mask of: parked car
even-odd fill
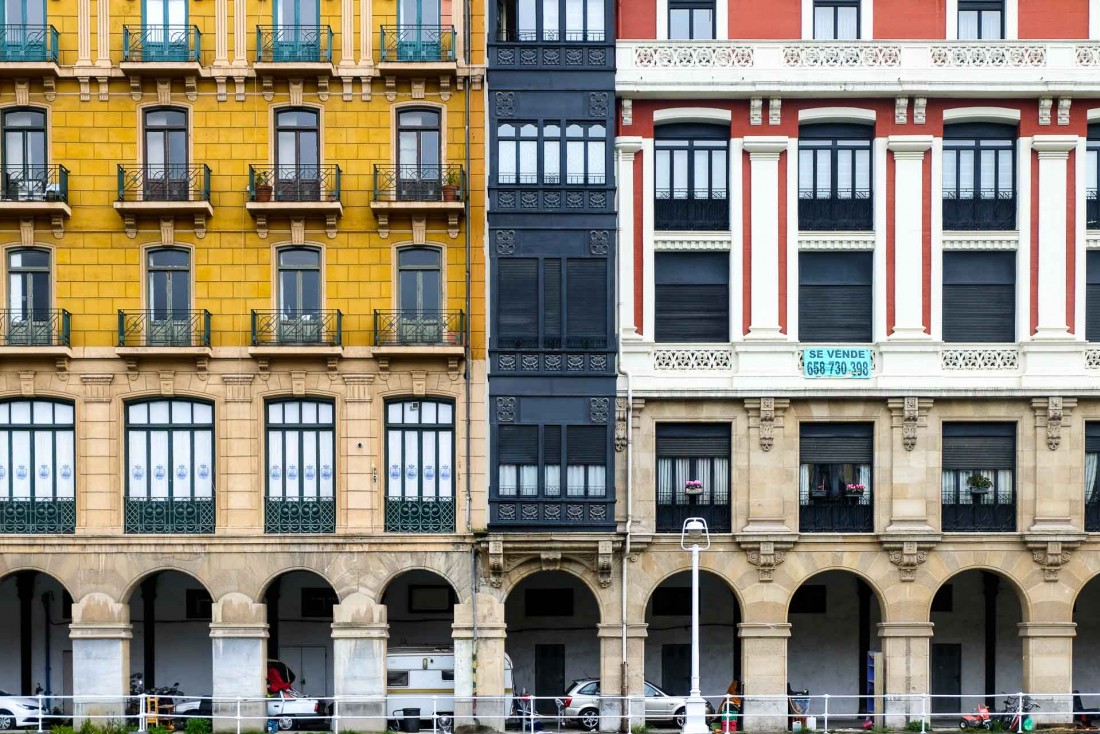
[[[596,679],[581,679],[570,684],[563,700],[564,705],[563,716],[568,720],[574,721],[587,731],[595,731],[599,726],[600,681]],[[646,722],[670,722],[680,729],[684,726],[686,711],[686,696],[670,696],[651,683],[644,682],[644,705]],[[706,704],[708,719],[715,714],[713,707],[708,700]]]
[[[0,730],[11,730],[26,727],[37,727],[39,723],[41,712],[38,699],[32,697],[16,696],[0,689]],[[48,726],[50,722],[44,722]]]
[[[267,719],[276,721],[279,729],[285,731],[297,728],[312,728],[327,729],[329,725],[330,705],[317,698],[305,696],[290,686],[296,678],[293,671],[284,663],[278,660],[268,660],[268,688]]]

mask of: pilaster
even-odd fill
[[[933,136],[915,135],[911,136],[890,136],[887,140],[887,148],[894,156],[894,229],[892,233],[894,244],[894,270],[889,275],[894,283],[894,327],[889,339],[896,340],[930,338],[924,326],[924,295],[923,291],[924,253],[923,191],[925,153],[932,148]]]
[[[1078,136],[1073,135],[1035,135],[1032,141],[1032,149],[1037,152],[1039,169],[1038,184],[1038,323],[1034,339],[1070,338],[1067,322],[1067,249],[1069,245],[1067,226],[1067,177],[1069,152],[1077,147]]]
[[[618,212],[619,226],[617,261],[618,265],[618,288],[619,332],[623,338],[638,338],[634,321],[635,283],[634,262],[635,234],[635,199],[634,174],[635,156],[642,148],[643,138],[635,136],[621,136],[616,138],[617,208]]]
[[[751,254],[751,308],[749,332],[745,339],[784,339],[780,326],[779,294],[780,287],[779,248],[787,243],[780,243],[780,220],[778,204],[781,195],[780,160],[782,153],[787,150],[788,140],[787,136],[751,136],[744,138],[743,150],[749,153],[750,161],[751,201],[750,205],[751,221],[749,250]]]
[[[884,723],[887,728],[903,728],[908,721],[923,715],[925,705],[921,699],[908,697],[927,693],[930,689],[930,644],[933,633],[933,623],[878,623],[878,631],[884,655],[885,676],[885,707],[886,718]]]
[[[72,644],[72,672],[74,703],[74,726],[79,727],[84,719],[93,717],[93,723],[112,718],[123,719],[126,707],[125,697],[129,694],[131,624],[129,618],[129,605],[117,603],[104,594],[91,594],[71,606],[72,622],[69,627]]]
[[[748,520],[743,532],[770,534],[791,532],[786,505],[782,494],[770,490],[775,486],[797,486],[798,459],[797,454],[797,435],[792,439],[784,432],[784,414],[790,402],[787,398],[748,398],[744,403],[749,415],[749,475],[747,485],[749,496]]]
[[[1043,724],[1069,724],[1072,720],[1072,694],[1073,642],[1076,624],[1072,622],[1051,622],[1045,623],[1023,622],[1018,624],[1019,634],[1022,639],[1023,678],[1023,690],[1029,692],[1033,701],[1039,705],[1039,722]]]
[[[505,719],[509,712],[504,707],[505,680],[504,674],[505,644],[507,633],[504,617],[505,610],[503,602],[486,593],[478,593],[475,600],[455,605],[452,632],[455,655],[455,728],[473,725],[472,696],[482,697],[477,706],[477,716],[480,723],[503,732]],[[474,610],[477,614],[477,636],[474,635]]]
[[[788,727],[787,686],[787,647],[792,628],[789,623],[745,622],[738,624],[743,661],[751,661],[751,664],[742,666],[743,689],[746,693],[744,704],[746,710],[752,712],[752,731],[786,731]]]
[[[360,699],[340,704],[341,726],[353,731],[375,731],[387,715],[385,703],[386,689],[386,665],[388,641],[387,607],[373,603],[361,594],[357,593],[333,607],[332,635],[334,648],[334,695]]]
[[[266,722],[266,706],[261,700],[266,694],[266,670],[268,629],[265,604],[254,603],[242,594],[232,593],[212,605],[212,620],[210,626],[210,635],[212,642],[213,719],[214,731],[236,731],[238,706],[232,699],[240,698],[253,700],[240,703],[241,728],[249,730],[262,729]]]

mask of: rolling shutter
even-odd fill
[[[562,335],[562,311],[561,307],[562,289],[561,259],[548,259],[543,261],[543,347],[548,348],[559,348]]]
[[[942,466],[943,470],[990,469],[1014,469],[1016,449],[1015,442],[1015,425],[1011,423],[943,423]]]
[[[538,463],[538,426],[500,426],[498,436],[498,463],[503,464],[520,464],[529,465]]]
[[[1086,257],[1086,339],[1090,342],[1100,342],[1100,251],[1088,251]]]
[[[599,426],[568,426],[566,430],[567,444],[567,464],[572,465],[593,464],[602,465],[606,463],[607,431],[605,427]]]
[[[729,253],[656,253],[655,258],[655,338],[656,342],[729,342]]]
[[[607,344],[607,314],[609,307],[607,295],[607,261],[603,259],[568,259],[567,264],[567,301],[566,306],[568,339],[567,348],[605,348]]]
[[[561,439],[562,430],[561,426],[555,425],[548,425],[543,427],[543,463],[549,465],[560,465],[562,462],[561,450],[562,446]]]
[[[1086,422],[1086,432],[1085,449],[1087,453],[1100,453],[1100,422]]]
[[[498,274],[499,286],[497,290],[496,311],[499,315],[497,340],[500,345],[506,347],[527,347],[536,346],[538,342],[538,261],[534,259],[510,259],[500,261],[498,265]]]
[[[994,342],[1014,342],[1016,338],[1015,280],[1016,252],[946,252],[943,257],[943,337],[945,342],[979,343]]]
[[[811,423],[800,425],[800,463],[811,464],[845,463],[866,464],[873,464],[873,423]]]
[[[868,343],[873,340],[873,261],[871,252],[853,253],[801,253],[799,259],[799,340],[803,342]]]
[[[731,454],[731,427],[727,424],[658,424],[656,428],[656,456],[683,458],[729,458]]]

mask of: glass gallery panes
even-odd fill
[[[46,401],[11,401],[0,403],[0,488],[6,489],[6,497],[43,500],[75,498],[74,424],[73,405]]]
[[[130,405],[127,409],[128,439],[128,497],[140,499],[171,499],[181,500],[211,498],[214,491],[213,408],[210,404],[178,400],[145,402]]]
[[[331,403],[316,401],[271,402],[267,407],[267,453],[268,497],[287,500],[329,498],[334,497],[334,409]]]
[[[454,469],[453,454],[453,405],[427,401],[390,402],[387,407],[387,497],[391,499],[420,499],[430,501],[453,498]]]

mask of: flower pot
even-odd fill
[[[267,184],[260,184],[255,187],[255,200],[259,202],[267,202],[271,201],[272,195],[272,187]]]
[[[454,185],[444,184],[442,187],[442,193],[443,201],[448,202],[458,202],[458,187]]]

